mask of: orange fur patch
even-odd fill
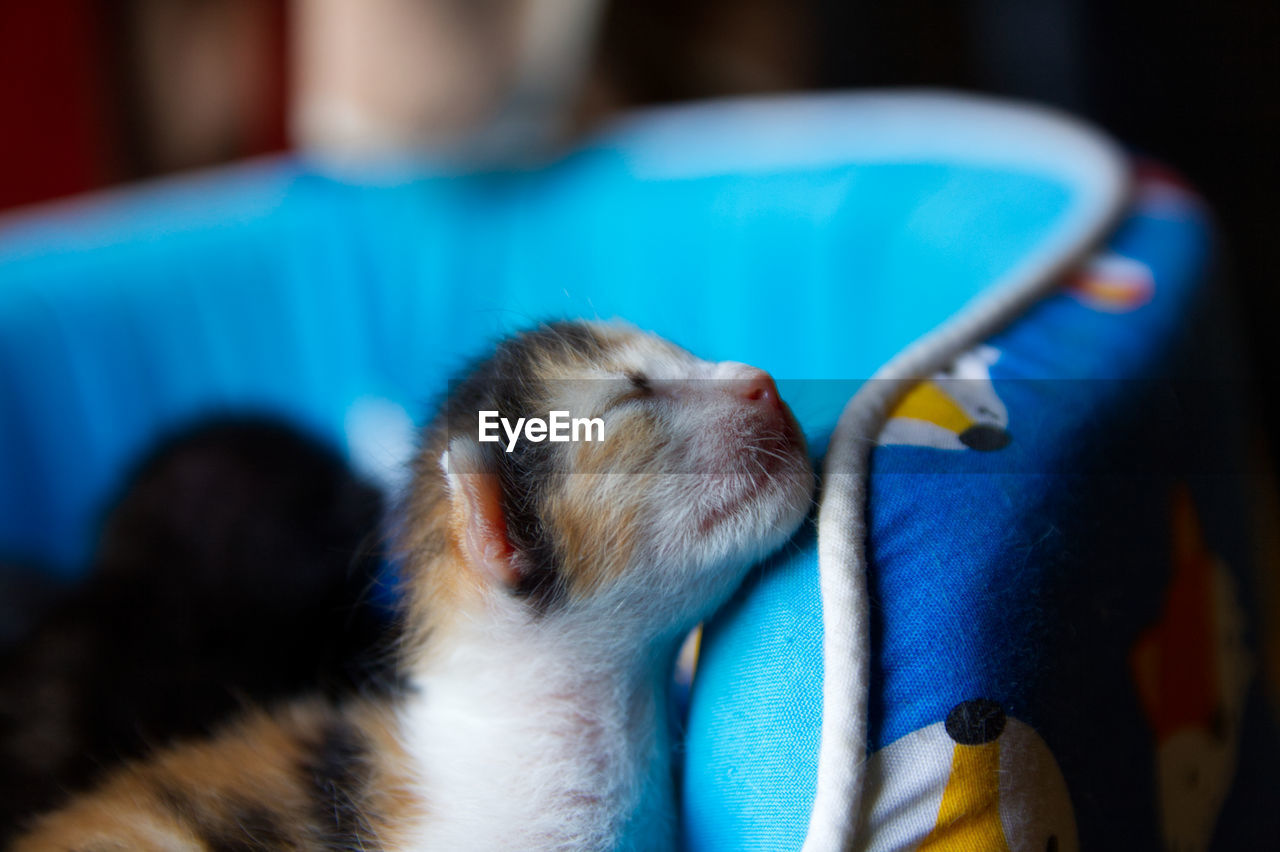
[[[95,791],[76,797],[67,807],[41,818],[14,846],[15,852],[44,852],[48,850],[206,850],[208,835],[285,848],[312,848],[324,835],[326,828],[315,824],[314,779],[303,770],[327,726],[337,723],[348,724],[369,742],[369,798],[360,816],[370,837],[390,836],[420,806],[406,792],[409,786],[393,718],[388,708],[365,702],[340,710],[318,701],[289,704],[273,715],[257,710],[213,738],[178,745],[110,775]],[[246,808],[268,819],[274,833],[268,838],[253,835],[254,826],[244,820]]]

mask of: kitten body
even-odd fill
[[[354,477],[336,452],[281,422],[256,417],[204,422],[167,439],[136,469],[107,517],[89,576],[80,586],[66,590],[20,642],[0,652],[0,844],[25,818],[52,807],[122,762],[180,738],[205,735],[252,703],[270,703],[324,689],[335,695],[369,683],[387,626],[365,596],[379,569],[378,531],[383,507],[379,492]]]
[[[801,433],[767,374],[734,362],[703,362],[664,340],[619,326],[580,323],[546,326],[505,341],[456,388],[424,437],[399,535],[408,590],[402,663],[408,684],[397,697],[332,704],[310,702],[252,716],[211,741],[183,746],[142,762],[38,825],[17,849],[105,848],[123,838],[140,848],[666,850],[676,843],[666,703],[672,661],[683,635],[728,596],[752,563],[787,540],[809,509],[813,481]],[[512,449],[478,440],[478,414],[489,409],[510,416],[544,416],[552,409],[605,418],[605,441],[575,443],[527,440]]]

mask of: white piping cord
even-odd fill
[[[1078,153],[1095,179],[1049,246],[1017,267],[946,322],[913,343],[884,365],[847,403],[831,439],[824,468],[824,494],[819,513],[818,551],[824,631],[823,713],[816,790],[803,852],[844,852],[855,848],[865,777],[870,656],[870,638],[865,519],[870,450],[895,401],[914,384],[935,372],[964,350],[993,334],[1050,292],[1064,271],[1087,255],[1111,230],[1127,199],[1129,183],[1124,155],[1108,140],[1070,120],[1058,118],[1057,133],[1077,137]]]

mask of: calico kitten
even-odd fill
[[[752,563],[787,540],[810,508],[813,479],[800,430],[767,374],[742,364],[703,362],[666,341],[625,327],[580,323],[545,326],[505,341],[455,389],[423,439],[399,533],[408,590],[402,659],[409,686],[392,698],[364,697],[335,702],[316,698],[250,714],[212,738],[167,749],[118,773],[37,824],[16,850],[196,849],[591,850],[674,848],[675,826],[666,707],[673,657],[684,634],[729,595]],[[603,421],[602,440],[555,442],[528,429],[514,443],[481,441],[481,411],[515,422],[560,411]]]
[[[89,580],[63,597],[23,641],[0,654],[0,843],[21,818],[51,807],[101,774],[102,769],[178,738],[204,734],[251,702],[262,703],[322,688],[336,693],[365,682],[386,622],[364,599],[379,567],[377,533],[382,509],[380,493],[355,478],[335,452],[285,425],[261,418],[206,424],[169,440],[142,464],[107,519]]]

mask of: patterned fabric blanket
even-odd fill
[[[1244,401],[1247,397],[1220,294],[1213,286],[1207,214],[1196,197],[1167,174],[1140,169],[1130,211],[1102,249],[1060,278],[1056,291],[901,395],[882,422],[871,457],[866,511],[870,635],[867,758],[853,848],[870,850],[1229,849],[1262,848],[1280,834],[1280,821],[1268,800],[1280,780],[1277,770],[1277,593],[1274,501]],[[763,568],[704,635],[691,712],[686,784],[687,830],[691,848],[799,849],[812,807],[822,723],[822,608],[814,552],[800,547]]]

